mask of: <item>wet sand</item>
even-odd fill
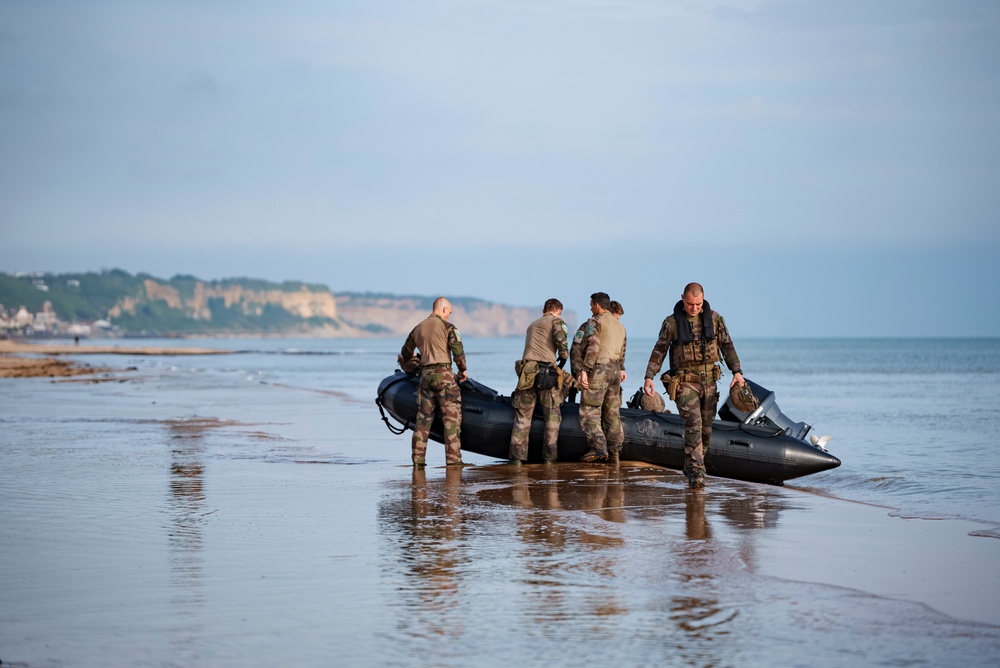
[[[80,362],[56,359],[50,356],[79,355],[152,355],[156,356],[181,355],[225,354],[231,351],[202,348],[172,348],[145,346],[95,345],[71,345],[59,343],[28,343],[0,340],[0,378],[14,378],[96,376],[89,379],[93,382],[116,380],[112,375],[134,370],[108,367],[94,367]],[[102,374],[103,378],[95,377]]]
[[[627,462],[618,469],[569,463],[515,467],[468,455],[474,466],[445,469],[441,444],[431,444],[427,470],[409,468],[409,438],[386,431],[375,408],[321,392],[266,385],[231,386],[166,371],[118,384],[66,385],[38,379],[1,380],[0,585],[6,603],[0,617],[0,660],[11,665],[309,665],[448,666],[569,665],[585,660],[630,665],[994,665],[1000,649],[1000,539],[972,536],[979,527],[969,522],[902,519],[887,509],[818,496],[793,486],[781,488],[712,478],[704,492],[691,492],[677,472]]]

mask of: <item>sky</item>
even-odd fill
[[[465,296],[537,308],[553,295],[582,317],[593,292],[604,291],[623,303],[630,336],[654,336],[688,281],[701,282],[710,305],[725,316],[733,336],[1000,336],[1000,4],[992,0],[594,0],[259,1],[255,0],[3,0],[0,4],[0,271],[96,271],[115,268],[163,277],[187,273],[207,280],[241,277],[325,283],[332,291]]]

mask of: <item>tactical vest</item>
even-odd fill
[[[531,323],[527,329],[524,349],[522,359],[540,362],[555,363],[557,352],[552,333],[553,328],[556,324],[558,319],[552,314],[546,314]]]
[[[622,353],[626,337],[625,327],[609,312],[600,314],[600,349],[597,362],[616,361],[621,363]]]
[[[415,343],[420,352],[422,366],[433,364],[451,364],[452,360],[449,349],[448,334],[450,329],[455,327],[437,315],[432,314],[414,328],[412,335]]]
[[[706,340],[702,339],[702,328],[701,318],[697,316],[693,318],[688,318],[695,340],[689,343],[684,344],[674,341],[670,347],[671,371],[687,370],[692,371],[701,371],[713,366],[720,358],[718,345],[716,339]]]

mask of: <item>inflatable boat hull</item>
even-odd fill
[[[841,463],[838,458],[804,440],[809,427],[803,423],[792,423],[773,407],[771,416],[780,416],[788,426],[767,416],[742,416],[726,403],[722,412],[734,420],[716,420],[713,424],[712,444],[705,461],[709,475],[774,484],[837,467]],[[462,397],[461,449],[499,459],[507,459],[514,415],[510,399],[473,380],[461,383]],[[684,424],[678,415],[622,407],[621,415],[625,439],[621,456],[623,460],[641,461],[681,470],[684,463]],[[376,403],[407,429],[413,429],[417,410],[417,377],[399,371],[381,381]],[[580,424],[578,404],[566,402],[561,406],[562,416],[558,447],[560,461],[577,461],[589,450]],[[529,461],[542,461],[543,420],[537,408],[529,439]],[[443,443],[441,419],[438,415],[432,425],[430,439]],[[773,406],[773,394],[754,384],[755,395],[766,396]]]

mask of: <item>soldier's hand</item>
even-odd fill
[[[654,393],[654,384],[652,379],[646,378],[643,386],[643,390],[646,395],[652,396]]]
[[[589,389],[589,382],[588,377],[586,371],[581,371],[580,376],[580,386],[584,389]]]
[[[460,371],[457,377],[457,381],[460,383],[465,381],[467,378],[467,372],[465,371]]]
[[[626,381],[627,375],[625,370],[621,370],[621,377],[620,382],[623,383]]]
[[[730,386],[731,387],[736,384],[739,384],[740,387],[744,386],[746,382],[741,372],[736,372],[733,376]]]

